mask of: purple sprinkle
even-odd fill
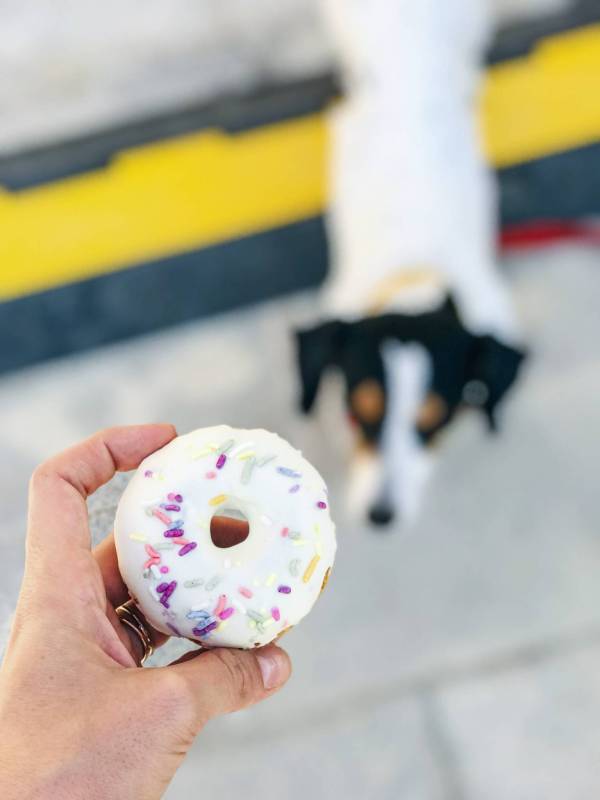
[[[177,581],[171,581],[166,589],[163,593],[163,598],[168,598],[172,595],[175,590],[177,586]]]
[[[172,528],[164,531],[163,535],[167,538],[178,538],[184,536],[184,530],[180,528]]]
[[[175,625],[169,622],[166,623],[167,626],[176,636],[181,637],[182,635]]]
[[[327,504],[323,501],[319,501],[318,503],[317,501],[317,507],[321,509],[325,509],[327,508]]]
[[[163,582],[156,587],[156,591],[159,593],[163,593],[164,592],[168,589],[169,585],[168,583],[164,582]]]
[[[225,453],[222,453],[219,457],[216,463],[216,468],[220,470],[221,469],[222,469],[225,464],[227,460],[227,457]]]
[[[218,626],[218,621],[214,621],[202,629],[196,628],[193,629],[193,632],[195,635],[200,637],[205,636],[208,634]]]
[[[197,547],[197,543],[195,542],[189,542],[189,543],[180,548],[178,555],[183,556],[195,549]]]
[[[278,592],[284,594],[290,594],[292,590],[290,586],[284,585],[280,585],[278,588]]]
[[[161,504],[161,508],[162,508],[168,511],[180,511],[181,509],[180,505],[174,504]]]
[[[170,606],[166,594],[163,594],[160,599],[160,603],[166,608],[168,609]]]
[[[300,488],[300,484],[296,484],[290,488],[289,493],[294,493],[298,492],[301,487]]]
[[[183,499],[182,495],[170,492],[167,496],[168,501],[173,501],[179,503],[180,503],[184,500]]]
[[[152,478],[153,476],[153,471],[151,470],[146,470],[144,473],[144,477],[148,478]]]
[[[284,467],[280,466],[281,467],[277,467],[277,472],[287,477],[294,478],[298,478],[302,477],[301,474],[289,468]]]
[[[221,620],[225,620],[229,618],[233,614],[235,609],[233,607],[229,607],[229,608],[224,609],[219,616]]]

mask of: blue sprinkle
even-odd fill
[[[277,468],[277,472],[287,477],[292,478],[299,478],[303,476],[299,473],[291,469],[285,467],[279,466]]]

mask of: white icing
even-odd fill
[[[327,491],[320,474],[288,442],[265,430],[239,430],[222,425],[195,431],[179,437],[143,461],[120,500],[115,522],[115,539],[121,574],[135,600],[151,624],[160,631],[173,636],[173,625],[182,636],[195,639],[206,645],[249,648],[270,642],[287,627],[295,625],[309,612],[320,593],[325,575],[332,566],[336,549],[335,528],[329,513]],[[229,507],[239,510],[250,523],[248,539],[228,549],[214,546],[210,532],[211,517]],[[177,523],[185,541],[198,545],[181,557],[178,553],[186,546],[163,534]],[[178,584],[163,605],[157,588],[174,581]],[[223,594],[226,598],[224,619],[214,615]],[[144,566],[152,557],[146,548],[154,547],[160,561]],[[215,466],[223,449],[227,459],[220,470]],[[205,634],[199,632],[216,621],[219,625]],[[181,510],[165,510],[163,505],[179,505]],[[169,526],[157,516],[156,512],[172,520]],[[182,502],[168,499],[168,495],[182,495]],[[290,587],[290,593],[281,593],[278,587]],[[160,567],[168,567],[168,573],[160,573]],[[252,468],[247,467],[250,458],[254,459]]]

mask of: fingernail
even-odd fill
[[[280,650],[276,648],[272,648],[256,654],[263,681],[263,685],[266,690],[270,690],[279,687],[287,678],[289,671],[287,659],[284,653]]]

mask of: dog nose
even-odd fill
[[[369,521],[375,526],[381,528],[388,526],[394,520],[395,512],[391,505],[384,503],[377,503],[370,508],[368,513]]]

